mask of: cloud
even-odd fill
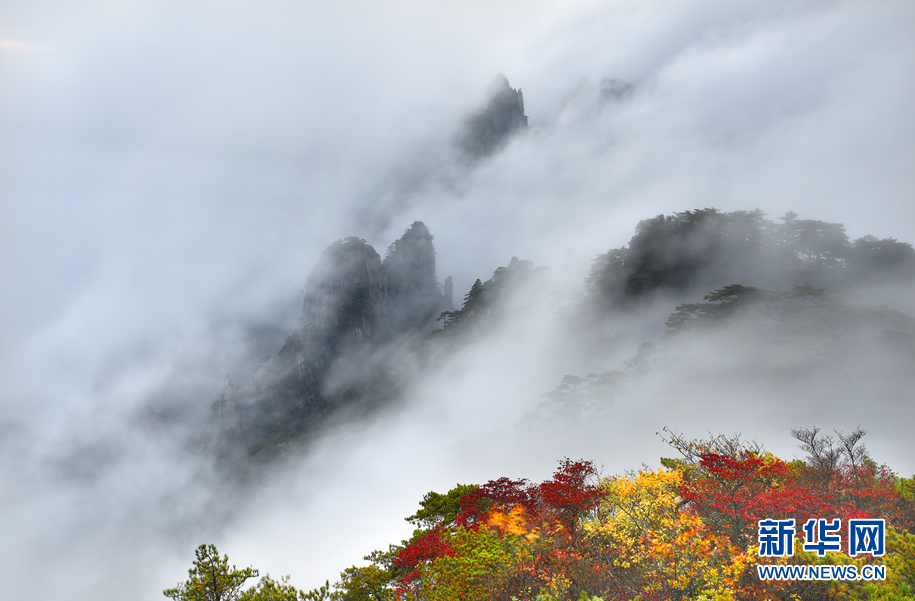
[[[47,46],[15,40],[0,40],[0,49],[13,52],[45,52],[51,50],[51,48]]]

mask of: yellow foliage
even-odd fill
[[[518,536],[524,537],[527,541],[532,542],[539,538],[539,528],[535,527],[531,528],[528,522],[527,514],[523,506],[519,505],[515,505],[512,509],[507,512],[501,511],[493,511],[486,516],[485,523],[487,527],[497,532],[508,533]]]
[[[723,601],[735,598],[739,577],[756,558],[751,552],[733,547],[727,537],[718,536],[694,511],[683,507],[677,491],[682,479],[680,471],[646,470],[610,478],[601,482],[607,494],[595,518],[584,525],[584,529],[607,553],[612,566],[636,574],[648,575],[643,589],[655,593],[676,592],[686,598],[701,598]]]

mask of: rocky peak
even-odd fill
[[[338,241],[324,250],[304,289],[303,314],[306,333],[327,352],[332,352],[338,343],[371,340],[378,343],[397,337],[415,328],[425,328],[448,305],[437,283],[433,237],[425,225],[418,220],[396,241],[389,246],[384,261],[365,240],[353,237]]]
[[[386,311],[384,336],[396,337],[414,328],[423,328],[430,324],[440,312],[446,310],[446,303],[437,281],[433,237],[426,226],[418,220],[407,229],[402,237],[389,246],[383,266],[391,284],[391,294]]]
[[[605,103],[622,100],[631,97],[634,91],[634,86],[626,81],[619,79],[603,78],[600,83],[599,99],[601,103]]]
[[[524,113],[523,95],[520,89],[512,89],[505,75],[499,74],[491,85],[489,99],[483,109],[471,116],[466,122],[463,133],[459,140],[459,146],[469,156],[479,158],[489,155],[500,149],[515,132],[528,126],[528,118]]]
[[[435,253],[433,242],[433,237],[426,226],[420,221],[416,221],[407,229],[402,237],[390,245],[383,263],[385,271],[396,290],[401,293],[423,294],[438,293],[436,278]]]
[[[390,285],[379,255],[365,240],[351,237],[336,242],[324,251],[308,280],[304,291],[303,312],[305,327],[327,333],[334,332],[339,336],[346,335],[358,339],[371,335],[380,310],[389,293]]]

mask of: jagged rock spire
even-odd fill
[[[325,250],[309,278],[304,291],[303,314],[305,328],[330,353],[340,342],[370,339],[380,343],[389,338],[399,336],[412,329],[427,327],[447,305],[437,283],[433,237],[422,221],[417,221],[396,241],[389,246],[384,261],[366,241],[358,238],[349,238],[335,243]]]
[[[383,265],[386,272],[396,290],[401,293],[424,294],[437,293],[435,254],[433,242],[433,237],[426,226],[420,221],[416,221],[407,229],[402,237],[389,246]]]
[[[305,327],[320,331],[358,339],[370,336],[383,303],[389,293],[390,285],[379,255],[365,240],[352,237],[334,243],[323,252],[306,285],[303,304],[303,315]]]
[[[463,134],[459,137],[458,146],[471,158],[481,158],[495,152],[501,148],[513,133],[528,126],[528,118],[524,113],[524,104],[522,91],[511,87],[505,75],[499,73],[491,86],[490,96],[486,106],[467,120]]]

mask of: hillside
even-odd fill
[[[680,376],[701,374],[708,395],[740,389],[746,394],[792,394],[792,388],[817,374],[829,373],[834,387],[878,377],[898,379],[915,358],[915,319],[888,305],[861,299],[883,284],[913,282],[915,254],[911,244],[866,236],[850,242],[842,225],[800,219],[792,212],[773,223],[760,211],[723,212],[705,208],[642,220],[628,244],[596,257],[584,284],[585,294],[561,324],[569,337],[612,346],[616,341],[608,332],[637,313],[669,305],[677,307],[666,319],[664,336],[641,343],[629,360],[604,372],[565,376],[536,411],[518,419],[522,427],[542,434],[559,424],[598,426],[610,414],[615,397],[650,378],[665,394],[676,395]],[[335,242],[322,253],[302,291],[302,327],[288,336],[285,345],[237,386],[228,375],[221,398],[212,404],[213,419],[199,446],[215,454],[230,474],[252,476],[251,468],[280,457],[295,456],[332,431],[348,431],[380,418],[408,392],[414,380],[486,334],[512,314],[511,300],[516,291],[539,287],[546,269],[514,257],[485,281],[478,278],[455,309],[449,279],[439,285],[432,233],[418,221],[388,248],[384,259],[362,239],[353,237]],[[681,302],[706,290],[702,302]]]
[[[248,601],[398,600],[597,601],[633,599],[738,601],[751,599],[837,601],[861,599],[910,599],[915,591],[915,478],[902,478],[872,460],[863,442],[864,429],[828,435],[815,428],[790,432],[806,456],[788,463],[769,452],[760,443],[722,434],[695,441],[668,431],[662,436],[678,456],[661,460],[663,467],[608,476],[599,474],[593,461],[562,459],[552,478],[539,483],[503,477],[480,484],[458,484],[445,493],[429,491],[407,519],[415,528],[412,537],[363,557],[370,564],[345,568],[337,581],[307,592],[266,576],[237,598]],[[236,593],[245,581],[259,575],[258,570],[229,568],[227,557],[220,558],[214,546],[200,546],[190,579],[163,594],[179,601],[190,601],[198,590]]]

